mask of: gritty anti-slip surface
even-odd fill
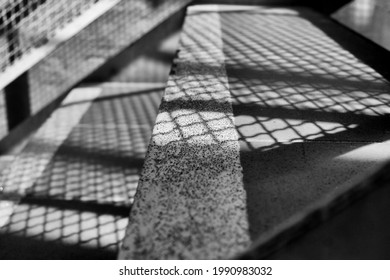
[[[307,9],[289,9],[260,7],[208,6],[190,7],[183,30],[179,54],[160,108],[128,227],[119,258],[153,259],[188,258],[232,258],[249,244],[313,203],[369,169],[379,165],[390,158],[389,129],[387,122],[390,85],[383,77],[356,57],[322,30],[323,26],[337,30],[337,24]]]
[[[222,48],[218,13],[209,13],[202,15],[192,15],[190,8],[184,26],[180,49],[173,74],[170,78],[157,118],[135,200],[130,216],[129,224],[119,257],[123,259],[167,259],[222,258],[236,254],[248,246],[249,242],[245,203],[246,198],[242,182],[242,172],[239,160],[239,149],[237,134],[235,129]],[[201,41],[191,36],[208,29]]]

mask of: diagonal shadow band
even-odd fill
[[[95,201],[79,201],[74,199],[70,200],[56,199],[52,197],[48,198],[35,197],[31,195],[27,195],[27,196],[21,199],[20,204],[28,204],[38,206],[51,207],[55,208],[59,210],[76,210],[82,212],[91,212],[95,213],[99,215],[105,214],[117,216],[122,217],[127,217],[132,207],[110,204],[105,204],[99,203]]]

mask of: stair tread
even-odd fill
[[[0,194],[0,234],[5,242],[0,243],[0,258],[24,259],[33,258],[44,259],[99,258],[112,259],[116,257],[119,244],[123,236],[147,146],[163,88],[161,84],[104,83],[80,86],[71,91],[61,105],[31,138],[20,153],[7,160],[0,176],[1,187]],[[44,249],[37,252],[34,248],[39,246]]]
[[[183,258],[232,258],[253,241],[318,200],[367,170],[378,166],[390,159],[389,130],[387,121],[390,85],[383,76],[325,32],[327,28],[340,30],[336,23],[306,8],[280,8],[213,5],[199,5],[188,8],[178,55],[160,109],[154,129],[139,187],[131,213],[126,235],[119,257],[148,259]],[[340,34],[362,40],[342,29]],[[224,151],[228,142],[232,156]],[[230,193],[228,197],[221,197],[219,193]]]

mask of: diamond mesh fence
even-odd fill
[[[0,119],[4,120],[0,125],[0,138],[4,137],[8,132],[25,119],[36,114],[72,88],[74,86],[107,62],[179,12],[191,1],[165,0],[158,1],[150,0],[77,0],[73,1],[35,0],[0,1]],[[93,18],[82,29],[74,31],[69,37],[70,27],[77,29],[77,24],[89,17]],[[92,16],[95,10],[100,10],[99,16]],[[17,104],[24,104],[23,110]],[[9,112],[22,110],[22,113]],[[15,69],[18,74],[10,73]],[[16,114],[17,120],[11,119]],[[8,78],[11,84],[5,83]],[[106,7],[103,13],[101,7]]]
[[[33,49],[48,43],[57,32],[83,13],[100,0],[74,0],[70,1],[60,0],[24,0],[10,1],[0,1],[0,53],[2,54],[0,59],[0,72],[4,70]]]

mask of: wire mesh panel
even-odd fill
[[[1,52],[0,91],[4,85],[3,74],[9,74],[10,70],[15,69],[24,64],[26,60],[35,54],[54,45],[55,47],[26,71],[23,77],[23,88],[17,89],[28,108],[26,115],[34,115],[106,62],[185,7],[191,1],[165,0],[160,1],[128,0],[107,0],[93,1],[89,0],[63,1],[46,0],[36,1],[18,1],[19,5],[9,1],[2,3],[1,15],[0,54]],[[68,35],[69,27],[76,26],[79,20],[105,3],[109,8],[96,19],[68,39],[62,40]],[[7,129],[3,128],[3,135],[7,133]],[[7,95],[14,96],[13,92]]]
[[[62,0],[25,0],[9,1],[0,1],[0,52],[1,54],[0,71],[4,71],[9,66],[13,64],[15,60],[20,58],[32,49],[45,44],[53,37],[57,30],[62,28],[69,23],[95,3],[101,0],[74,0],[70,1]]]
[[[180,1],[172,0],[160,1],[158,5],[151,1],[129,0],[121,2],[97,20],[95,24],[89,26],[72,39],[64,44],[34,68],[29,78],[31,111],[34,113],[41,109],[43,106],[57,97],[59,93],[64,91],[103,64],[110,58],[134,42],[166,19],[181,8],[185,6],[185,3],[190,1]]]

